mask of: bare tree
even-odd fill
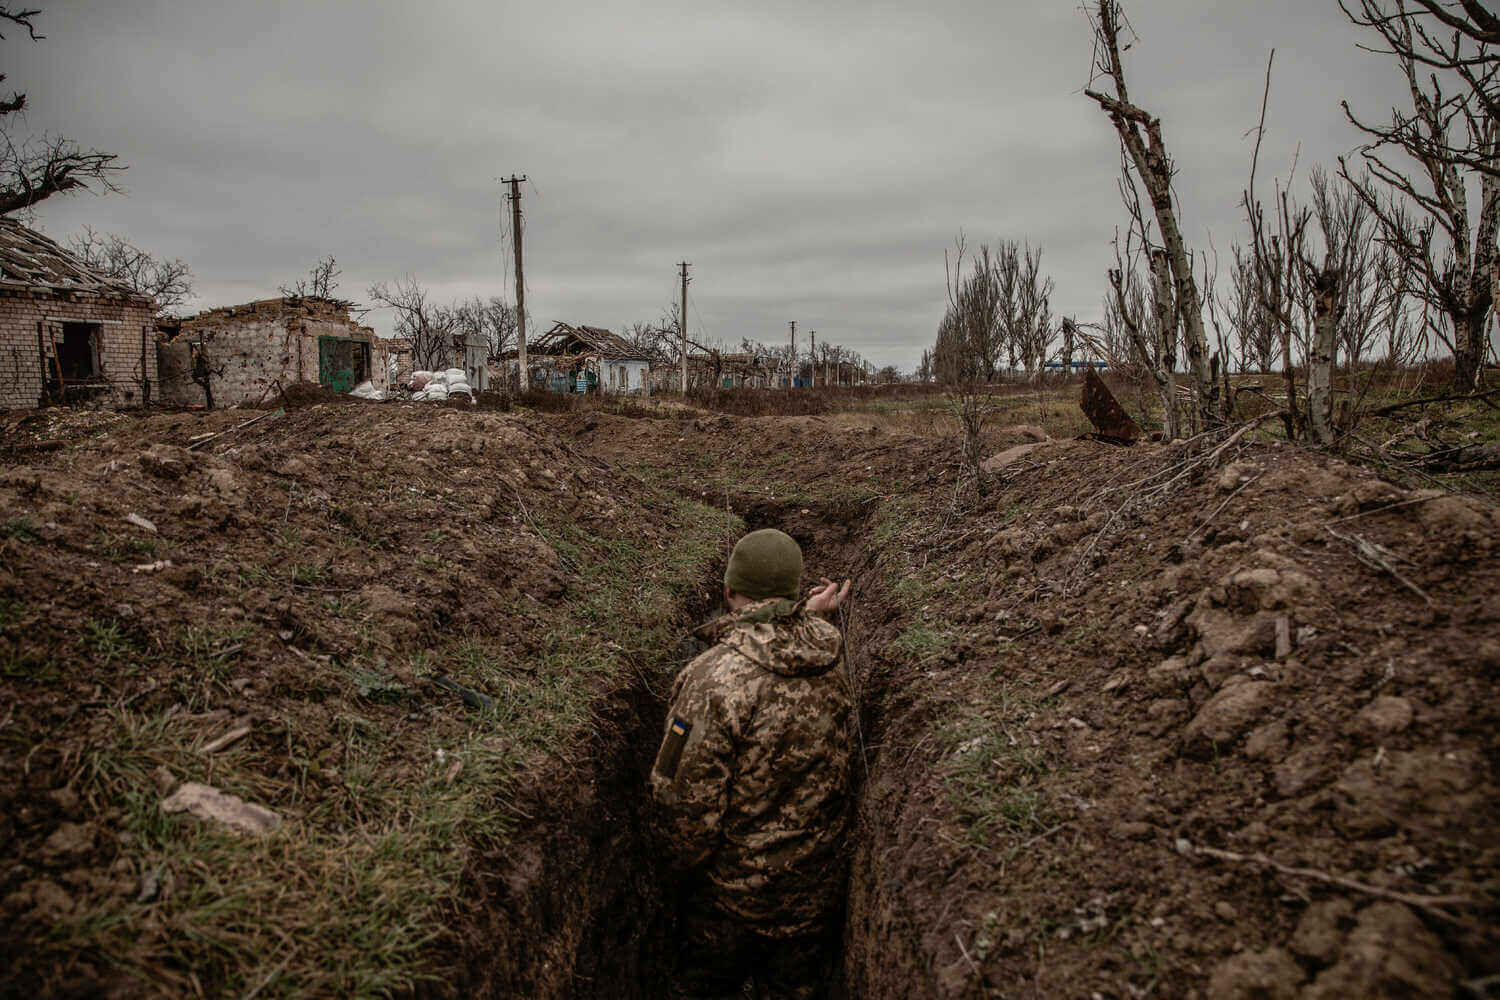
[[[1239,369],[1268,373],[1272,370],[1276,348],[1276,330],[1262,301],[1257,279],[1254,255],[1237,244],[1232,249],[1234,263],[1230,275],[1230,293],[1220,304],[1229,316],[1228,322],[1237,337]]]
[[[678,358],[680,351],[680,336],[675,310],[665,311],[657,320],[648,322],[636,322],[625,328],[623,335],[635,350],[654,363],[666,363]]]
[[[914,374],[918,382],[925,384],[931,381],[933,376],[933,364],[932,351],[929,349],[924,349],[917,367]]]
[[[1030,374],[1040,376],[1056,332],[1050,313],[1050,296],[1054,287],[1053,280],[1041,274],[1042,248],[1031,249],[1029,244],[1018,252],[1014,242],[1001,247],[1013,263],[1014,285],[1012,317],[1014,324],[1009,332],[1009,339],[1015,346],[1015,353]]]
[[[189,266],[179,258],[159,258],[133,245],[119,235],[99,233],[87,225],[83,231],[68,238],[66,247],[92,269],[154,299],[159,314],[168,313],[193,295],[193,278]]]
[[[297,280],[291,285],[280,285],[279,290],[284,297],[332,299],[337,289],[339,276],[343,273],[337,266],[334,256],[330,254],[319,259],[309,270],[307,278]]]
[[[50,135],[19,137],[15,131],[17,120],[23,116],[27,99],[25,93],[13,92],[9,98],[0,99],[0,216],[25,209],[55,194],[81,190],[119,191],[112,176],[125,168],[117,163],[118,155],[83,148],[71,139]],[[33,20],[41,11],[4,4],[0,6],[0,23],[24,28],[33,42],[46,37],[38,34]]]
[[[989,255],[983,253],[973,261],[969,274],[965,276],[966,244],[961,235],[957,240],[952,259],[945,252],[945,286],[948,304],[934,349],[934,359],[940,380],[953,387],[955,412],[963,432],[962,452],[964,461],[982,496],[988,491],[987,477],[981,465],[983,454],[983,430],[989,416],[991,400],[985,389],[987,380],[986,356],[996,316],[995,288],[996,276]]]
[[[453,305],[450,309],[453,333],[463,338],[466,344],[485,344],[487,359],[497,359],[516,344],[517,325],[515,309],[496,295],[486,300],[476,296]]]
[[[398,335],[411,340],[413,363],[419,370],[446,367],[451,362],[456,321],[452,310],[430,302],[427,293],[411,275],[391,286],[379,281],[369,289],[369,297],[380,306],[393,309],[395,316],[395,328]]]
[[[1457,391],[1475,389],[1481,377],[1489,312],[1500,289],[1500,251],[1496,244],[1500,219],[1500,19],[1473,0],[1462,0],[1461,6],[1431,0],[1360,0],[1357,12],[1339,0],[1351,22],[1376,32],[1396,59],[1406,79],[1412,103],[1411,111],[1393,110],[1390,125],[1372,125],[1358,118],[1343,101],[1346,117],[1371,140],[1360,151],[1371,176],[1354,177],[1342,157],[1340,171],[1379,222],[1386,242],[1422,279],[1412,291],[1445,315],[1451,327]],[[1471,188],[1478,189],[1477,213],[1471,210]],[[1397,166],[1387,151],[1399,153],[1405,165]]]
[[[1089,88],[1084,92],[1108,113],[1128,157],[1128,161],[1144,184],[1153,209],[1170,270],[1199,417],[1205,425],[1218,421],[1217,386],[1211,367],[1203,318],[1203,306],[1194,274],[1193,262],[1184,242],[1173,201],[1172,188],[1173,166],[1165,148],[1160,119],[1129,101],[1119,42],[1123,16],[1118,0],[1098,0],[1092,21],[1095,38],[1094,77],[1104,76],[1114,84],[1113,96]]]
[[[1129,217],[1123,248],[1117,231],[1114,243],[1116,266],[1107,273],[1114,297],[1113,318],[1156,387],[1162,406],[1162,440],[1172,441],[1182,435],[1184,422],[1177,399],[1177,351],[1179,339],[1179,311],[1166,251],[1152,243],[1152,222],[1147,219],[1125,149],[1121,150],[1121,173],[1117,185]],[[1138,258],[1146,257],[1149,278],[1138,277]]]
[[[1354,125],[1374,137],[1389,133],[1400,145],[1421,150],[1421,155],[1490,174],[1500,173],[1500,164],[1473,147],[1472,136],[1484,134],[1483,118],[1500,121],[1500,17],[1475,0],[1410,0],[1410,7],[1402,0],[1358,0],[1357,10],[1350,7],[1354,0],[1340,0],[1340,7],[1353,24],[1378,33],[1385,47],[1371,50],[1419,66],[1432,82],[1429,92],[1438,118],[1446,122],[1464,121],[1460,145],[1450,141],[1450,133],[1433,131],[1419,109],[1412,114],[1393,107],[1390,127],[1372,128],[1357,120],[1344,101],[1344,112]],[[1445,89],[1440,80],[1452,85]]]
[[[1282,417],[1287,438],[1295,439],[1304,427],[1299,406],[1291,347],[1295,336],[1296,321],[1294,311],[1298,307],[1300,267],[1305,258],[1304,246],[1310,211],[1293,206],[1288,192],[1277,181],[1273,201],[1274,227],[1268,231],[1264,207],[1255,192],[1259,155],[1264,132],[1275,53],[1273,49],[1268,59],[1262,105],[1248,184],[1241,197],[1251,229],[1251,247],[1255,284],[1263,313],[1272,323],[1280,349],[1280,359],[1287,402]]]

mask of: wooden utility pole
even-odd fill
[[[811,387],[816,388],[816,361],[817,357],[816,344],[816,330],[810,331],[810,371],[812,375],[811,382]]]
[[[519,185],[528,179],[523,175],[519,177],[513,175],[506,181],[510,188],[509,198],[512,208],[512,222],[516,299],[517,342],[518,348],[518,392],[525,393],[530,388],[526,339],[526,322],[522,242],[522,220]]]
[[[685,398],[688,391],[688,358],[686,330],[687,286],[690,280],[686,271],[691,263],[684,261],[679,263],[681,283],[681,301],[679,319],[679,328],[681,343],[681,390]]]
[[[789,321],[790,333],[791,357],[791,374],[788,386],[789,389],[795,388],[795,385],[800,367],[799,359],[796,348],[796,321]]]

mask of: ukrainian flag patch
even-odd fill
[[[669,724],[666,736],[658,758],[657,771],[668,779],[675,779],[686,740],[692,729],[692,724],[688,721],[675,716]]]

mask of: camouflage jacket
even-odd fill
[[[790,601],[775,599],[754,603],[703,627],[717,644],[687,665],[676,678],[663,741],[650,778],[666,839],[682,866],[702,875],[712,904],[770,934],[788,936],[814,930],[838,904],[844,881],[843,842],[849,815],[851,764],[849,737],[852,700],[847,672],[839,662],[843,640],[835,626]]]

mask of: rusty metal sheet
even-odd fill
[[[1085,415],[1095,428],[1099,437],[1127,444],[1135,442],[1143,435],[1140,427],[1128,416],[1107,387],[1093,370],[1086,369],[1080,405]]]

